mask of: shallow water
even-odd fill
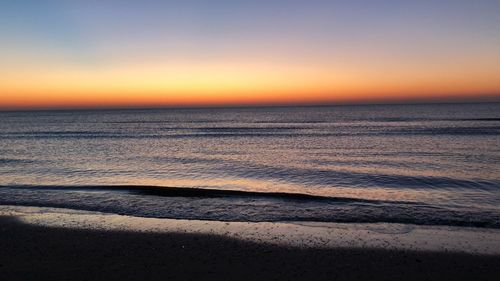
[[[0,204],[62,207],[152,217],[250,221],[271,221],[294,220],[360,222],[397,222],[425,224],[485,226],[500,228],[500,104],[448,104],[444,105],[396,105],[211,109],[3,112],[0,116]],[[247,193],[204,192],[187,195],[183,192],[150,192],[124,185],[179,187],[218,190],[239,190]],[[289,193],[315,195],[311,197],[288,197]]]

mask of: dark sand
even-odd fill
[[[246,242],[221,236],[196,234],[142,233],[127,231],[81,230],[43,227],[24,224],[11,217],[0,217],[0,281],[17,280],[499,280],[500,272],[500,256],[475,255],[469,254],[420,252],[400,250],[352,249],[341,248],[335,249],[310,249]]]

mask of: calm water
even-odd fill
[[[61,207],[151,217],[253,221],[280,221],[295,220],[353,222],[399,222],[419,224],[460,225],[500,228],[500,104],[457,104],[453,105],[403,105],[210,109],[181,109],[88,111],[0,112],[0,204]],[[139,186],[178,187],[190,188],[191,192],[180,189],[159,190]],[[286,194],[302,194],[314,196],[290,196]],[[223,192],[227,190],[245,191],[239,193]],[[216,190],[208,192],[199,189]]]

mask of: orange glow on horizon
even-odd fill
[[[298,104],[303,103],[399,101],[419,99],[438,99],[469,98],[479,95],[500,93],[499,76],[490,71],[465,77],[463,70],[439,74],[439,69],[423,71],[419,70],[403,71],[387,69],[383,72],[374,67],[361,70],[349,66],[333,67],[329,65],[316,66],[270,63],[248,63],[230,64],[212,63],[184,64],[180,63],[167,65],[159,64],[117,66],[85,69],[81,67],[56,66],[45,72],[39,67],[4,73],[0,79],[0,108],[89,107],[140,106],[182,106],[268,104]]]
[[[366,94],[362,93],[340,94],[323,93],[281,92],[265,93],[261,92],[240,96],[236,95],[180,94],[165,93],[161,92],[157,93],[150,92],[146,93],[118,92],[87,93],[79,95],[53,92],[49,94],[22,94],[4,95],[0,104],[0,109],[73,108],[128,107],[193,106],[229,106],[262,105],[286,105],[344,103],[373,103],[427,101],[447,102],[460,101],[500,101],[500,94],[480,93],[472,95],[468,93],[442,93],[410,94],[402,95],[398,93],[383,94],[377,93]]]
[[[18,108],[184,106],[349,103],[424,101],[500,100],[500,38],[497,0],[480,4],[460,0],[456,3],[416,1],[395,4],[364,3],[361,10],[358,2],[320,1],[314,4],[304,1],[225,2],[183,1],[110,2],[88,1],[11,1],[0,6],[0,19],[6,24],[0,25],[0,109]]]

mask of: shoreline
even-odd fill
[[[381,244],[375,248],[371,244],[321,245],[317,230],[325,230],[324,226],[277,224],[272,228],[259,224],[243,228],[244,224],[231,223],[209,222],[134,218],[67,210],[34,210],[11,210],[8,216],[3,205],[0,220],[0,274],[2,281],[79,280],[226,280],[316,280],[386,280],[479,280],[492,281],[497,279],[500,273],[500,255],[494,254],[456,252],[444,249],[431,251],[388,247]],[[284,229],[291,233],[310,230],[301,234],[309,239],[285,241],[302,241],[303,243],[288,244],[279,239],[273,239]],[[416,230],[400,229],[398,233],[386,234],[390,237],[408,235]],[[242,235],[256,228],[260,237]],[[341,226],[335,226],[331,240],[340,232]],[[360,237],[350,237],[347,241],[355,241]],[[361,233],[359,229],[345,234]],[[456,236],[454,231],[448,240]],[[61,211],[71,212],[61,215]],[[352,226],[342,226],[352,230]],[[241,235],[231,235],[235,232]]]
[[[500,256],[500,229],[447,226],[428,226],[404,224],[380,223],[331,223],[298,221],[294,222],[236,222],[147,218],[59,208],[35,207],[0,205],[0,216],[16,218],[20,222],[33,226],[55,228],[88,230],[93,231],[127,231],[141,233],[176,233],[214,235],[251,242],[306,248],[343,248],[401,250],[436,252],[453,252],[469,254]]]
[[[0,274],[2,281],[79,280],[243,280],[371,280],[477,280],[494,281],[500,274],[500,256],[498,249],[500,235],[494,230],[428,228],[405,225],[367,225],[292,223],[236,223],[142,218],[60,209],[0,206]],[[495,246],[493,252],[488,246]]]

